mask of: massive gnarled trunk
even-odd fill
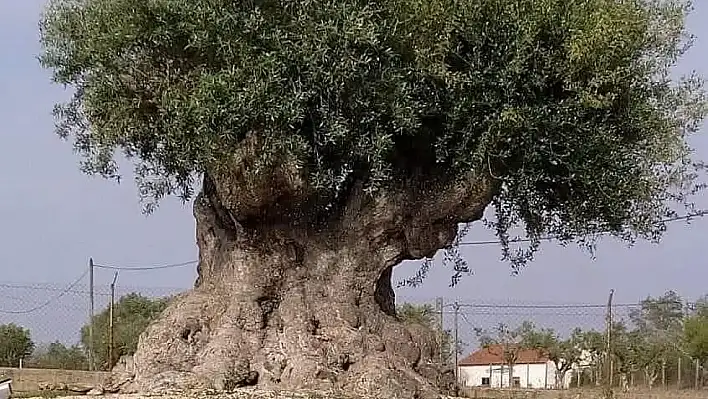
[[[392,268],[403,260],[424,257],[451,243],[455,236],[460,216],[467,220],[479,218],[489,201],[488,190],[471,191],[465,182],[450,187],[446,203],[438,203],[425,196],[417,198],[394,195],[365,200],[355,185],[337,221],[324,224],[298,223],[285,219],[262,217],[255,224],[236,209],[259,209],[229,189],[234,183],[206,178],[203,190],[194,205],[200,254],[199,277],[195,288],[179,297],[141,337],[136,356],[136,382],[142,391],[207,387],[222,390],[252,385],[268,388],[299,389],[343,389],[350,393],[387,398],[431,397],[451,386],[440,383],[442,370],[436,363],[436,335],[420,326],[405,325],[395,318],[395,300],[391,280]],[[472,196],[463,207],[462,194]],[[261,189],[270,189],[264,179]]]

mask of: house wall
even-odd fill
[[[459,366],[460,384],[465,387],[477,387],[482,386],[482,378],[490,378],[490,387],[495,388],[506,388],[510,387],[509,374],[509,370],[507,366],[494,365],[490,366],[478,366]],[[544,363],[534,364],[520,364],[514,365],[512,377],[518,377],[521,388],[552,388],[555,381],[555,367],[550,361],[548,364]]]

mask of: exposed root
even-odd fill
[[[309,311],[305,303],[296,305],[303,317],[289,317],[281,307],[269,310],[271,315],[264,327],[262,323],[263,310],[259,305],[225,301],[221,295],[197,289],[180,297],[143,335],[136,356],[136,381],[141,391],[160,392],[173,390],[210,389],[225,391],[256,385],[260,388],[333,390],[389,398],[434,397],[440,388],[417,371],[437,368],[431,361],[435,357],[434,336],[420,327],[407,327],[381,311],[368,310],[359,315],[364,321],[358,328],[335,316],[342,313],[341,306],[331,306],[329,317],[319,318],[320,313]]]

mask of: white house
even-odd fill
[[[516,355],[517,359],[513,367],[513,372],[509,374],[509,367],[504,360],[504,348],[500,345],[494,345],[478,350],[458,362],[459,384],[466,387],[486,387],[507,388],[511,387],[541,389],[550,389],[561,388],[556,386],[556,369],[555,364],[537,350],[527,349],[518,349]],[[563,383],[563,388],[570,386],[571,373],[566,373]],[[511,374],[511,384],[509,378]]]

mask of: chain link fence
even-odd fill
[[[50,351],[54,351],[52,356],[62,358],[75,357],[66,368],[89,368],[87,361],[82,358],[87,354],[81,339],[81,329],[88,325],[91,296],[85,276],[78,280],[69,286],[53,284],[0,283],[0,326],[18,326],[22,330],[7,328],[6,332],[10,338],[5,339],[4,345],[12,346],[8,352],[18,354],[0,359],[0,367],[19,367],[23,361],[24,366],[60,368],[61,364],[48,365],[36,361],[38,357]],[[186,290],[186,288],[168,287],[143,287],[115,286],[115,303],[127,295],[136,294],[149,299],[166,298]],[[107,313],[111,297],[111,287],[106,285],[95,285],[94,290],[94,313],[97,317],[102,313]],[[120,326],[119,323],[132,323],[129,318],[115,319],[115,329],[128,326]],[[95,340],[105,340],[106,331],[94,331]],[[33,346],[28,346],[21,335],[28,334]],[[65,363],[70,360],[63,359]],[[100,365],[95,369],[101,369]]]
[[[501,327],[521,346],[521,338],[512,334],[532,324],[534,331],[551,331],[559,343],[567,342],[575,330],[594,333],[602,341],[593,343],[602,355],[591,360],[584,359],[582,365],[568,370],[566,388],[603,386],[610,383],[618,389],[629,390],[643,388],[690,389],[704,387],[705,374],[702,362],[690,357],[682,348],[680,332],[662,337],[661,348],[656,347],[657,343],[632,334],[637,328],[632,317],[642,313],[643,303],[615,304],[611,307],[613,323],[625,326],[610,334],[611,366],[606,362],[608,304],[535,303],[506,300],[501,301],[457,300],[438,298],[428,301],[404,301],[416,305],[425,305],[436,314],[430,318],[433,328],[442,328],[450,339],[458,338],[458,354],[446,358],[451,366],[483,348],[486,340],[499,343]],[[86,276],[70,285],[0,283],[0,325],[14,324],[28,330],[34,346],[34,354],[47,351],[52,343],[59,342],[66,348],[85,354],[86,348],[82,345],[81,330],[88,323],[90,298]],[[115,301],[133,292],[147,298],[164,298],[186,291],[185,287],[132,287],[117,285],[115,289]],[[112,289],[107,285],[96,285],[94,289],[94,311],[97,316],[108,308]],[[19,367],[18,360],[0,359],[0,366]],[[22,359],[26,365],[43,366],[32,362],[32,353]],[[121,328],[120,323],[130,323],[129,319],[115,319],[115,329]],[[640,356],[651,349],[656,352],[654,357]],[[653,347],[643,351],[641,345],[651,343]],[[88,367],[84,362],[70,367],[80,368]],[[590,345],[575,339],[574,345]],[[69,368],[61,364],[54,364],[54,368]],[[468,385],[482,385],[481,379]],[[683,317],[688,317],[692,312],[687,310]],[[106,333],[98,330],[97,336]],[[103,369],[99,363],[95,368]]]
[[[480,370],[474,381],[467,381],[465,376],[458,376],[461,386],[476,387],[500,388],[527,387],[546,389],[604,388],[611,386],[618,391],[700,389],[708,385],[708,379],[702,361],[691,357],[684,347],[683,322],[695,313],[695,303],[685,302],[668,304],[681,310],[675,317],[675,324],[663,330],[651,326],[652,322],[662,324],[667,316],[648,314],[647,306],[642,300],[636,303],[600,304],[520,302],[510,299],[501,301],[443,300],[443,328],[459,338],[458,373],[464,374],[464,367],[474,369],[474,361],[465,366],[466,359],[477,358],[477,354],[492,346],[515,347],[517,351],[532,350],[555,367],[552,359],[570,351],[569,345],[574,345],[580,358],[568,370],[563,372],[562,382],[556,383],[553,372],[543,379],[541,383],[534,385],[524,381],[526,370],[535,366],[511,366],[521,370],[516,380],[500,377],[495,383],[492,374],[504,370],[505,354],[498,354],[501,359],[486,360],[491,364],[478,365]],[[531,344],[524,337],[530,329],[537,334],[541,332],[549,333],[556,341]],[[419,305],[435,306],[436,300],[418,301]],[[608,337],[608,323],[610,319],[613,326]],[[666,304],[654,302],[660,308]],[[606,358],[608,346],[611,356]],[[562,359],[557,364],[562,369]],[[526,352],[521,358],[529,356]]]

